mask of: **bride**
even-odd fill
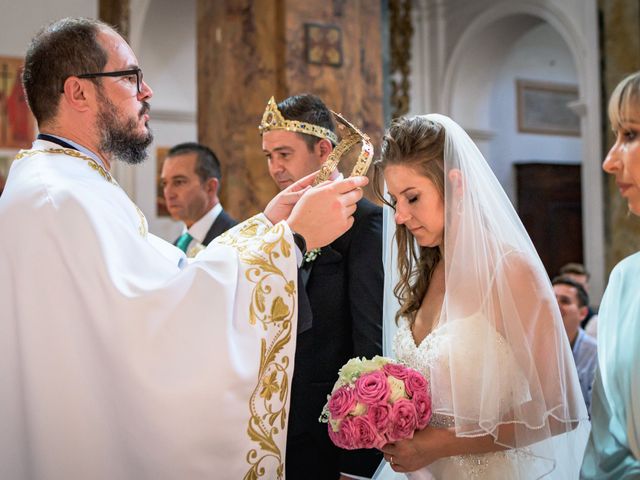
[[[578,474],[589,428],[587,415],[570,348],[548,277],[523,226],[505,194],[479,150],[460,126],[446,116],[434,114],[401,119],[393,123],[383,140],[381,159],[377,162],[376,175],[384,174],[387,194],[377,193],[393,210],[384,225],[392,232],[391,215],[395,221],[396,252],[385,252],[386,298],[385,336],[397,327],[392,344],[396,358],[421,371],[430,382],[433,415],[429,425],[409,439],[384,446],[384,460],[374,478],[395,478],[396,472],[407,473],[408,478],[463,479],[575,479]],[[385,247],[393,246],[390,235]]]

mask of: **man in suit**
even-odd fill
[[[218,190],[220,186],[221,174],[220,164],[214,152],[204,145],[196,143],[181,143],[170,149],[164,162],[161,175],[161,183],[168,210],[174,219],[185,223],[184,233],[173,243],[190,256],[195,255],[202,247],[207,245],[216,237],[238,223],[224,211],[218,199]]]
[[[561,266],[557,276],[569,278],[580,284],[588,295],[589,293],[589,284],[590,274],[582,263],[571,262]],[[587,304],[587,313],[581,322],[581,328],[584,329],[587,334],[595,339],[597,338],[597,323],[598,319],[597,308]]]
[[[585,332],[581,325],[588,313],[589,296],[581,283],[568,276],[559,276],[551,280],[569,342],[571,347],[578,373],[578,377],[587,409],[590,413],[592,389],[597,363],[597,341]]]
[[[305,287],[299,290],[299,315],[311,315],[311,329],[298,333],[292,388],[286,458],[286,479],[327,479],[371,477],[383,457],[375,450],[342,450],[332,444],[328,436],[326,424],[319,423],[318,418],[336,379],[339,368],[351,358],[358,356],[371,357],[381,353],[383,280],[382,251],[382,212],[380,207],[364,199],[357,203],[353,227],[327,247],[306,254],[299,274]],[[318,97],[306,94],[288,98],[276,105],[270,101],[261,124],[262,148],[268,162],[269,173],[281,190],[301,178],[319,169],[337,143],[333,115]]]

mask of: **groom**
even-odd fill
[[[328,437],[327,426],[318,422],[318,418],[336,379],[339,368],[351,358],[357,356],[372,357],[381,353],[383,280],[382,253],[382,209],[364,198],[357,203],[353,228],[329,245],[307,254],[301,270],[304,287],[299,290],[300,317],[310,316],[312,329],[298,333],[287,444],[286,467],[288,480],[321,480],[354,477],[371,477],[382,458],[378,451],[370,450],[343,451],[332,444]],[[261,124],[263,152],[266,156],[270,175],[281,190],[321,167],[337,143],[332,115],[321,99],[308,93],[287,98],[278,104],[269,102]]]

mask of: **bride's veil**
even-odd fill
[[[431,368],[431,386],[434,414],[452,416],[456,435],[468,437],[492,435],[498,444],[518,449],[519,478],[577,478],[589,429],[588,417],[579,384],[573,358],[549,279],[530,239],[504,191],[479,150],[463,129],[447,116],[431,114],[420,118],[445,128],[444,166],[445,176],[445,232],[444,237],[445,295],[439,322],[434,328],[453,339],[445,344],[443,368]],[[383,342],[385,355],[392,355],[391,346],[398,303],[392,291],[398,280],[396,242],[392,239],[395,228],[392,209],[385,207],[384,226],[385,285]]]

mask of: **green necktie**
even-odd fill
[[[193,239],[193,237],[187,232],[186,232],[176,241],[176,246],[184,252],[186,253],[189,245]]]

